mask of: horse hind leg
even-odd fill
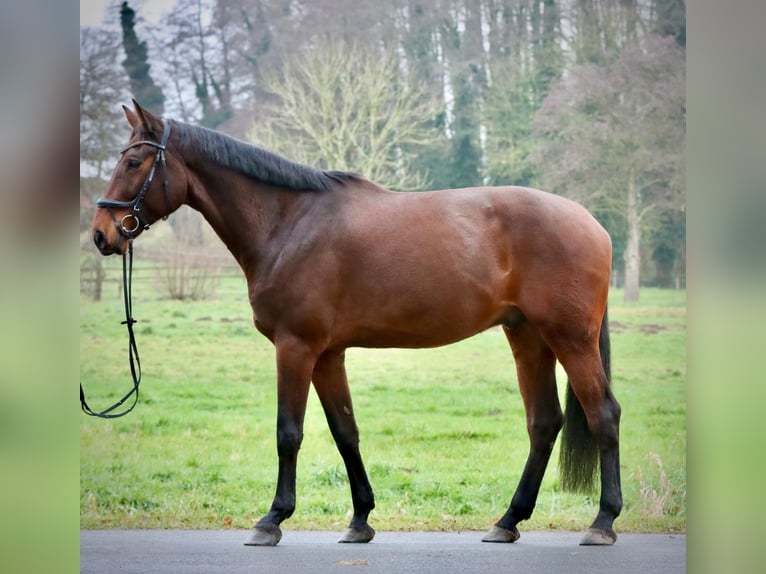
[[[359,449],[359,434],[353,411],[353,407],[344,364],[344,352],[329,351],[321,356],[314,369],[313,382],[327,419],[332,434],[345,465],[350,485],[354,512],[351,522],[339,542],[348,543],[361,543],[370,542],[376,533],[367,522],[369,514],[375,506],[373,492],[366,473]]]
[[[530,439],[530,452],[519,483],[506,512],[483,539],[484,542],[515,542],[520,535],[516,527],[517,523],[530,517],[534,509],[543,477],[557,436],[562,426],[563,418],[557,394],[555,374],[555,356],[530,323],[525,323],[515,329],[503,327],[511,345],[516,363],[519,386],[526,412],[528,434]]]
[[[594,442],[600,462],[601,476],[601,493],[598,515],[581,541],[581,545],[612,545],[618,537],[613,529],[613,522],[620,513],[622,506],[619,453],[619,425],[621,409],[610,388],[609,381],[608,330],[605,314],[599,344],[594,340],[586,350],[567,347],[556,352],[569,378],[565,433],[562,442],[562,485],[570,490],[582,490],[587,488],[592,468],[595,472],[595,464],[588,462],[588,451],[592,451]],[[577,470],[578,459],[585,465]]]

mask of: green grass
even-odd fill
[[[81,528],[249,528],[270,506],[276,479],[276,397],[274,356],[272,346],[254,330],[243,280],[223,280],[214,300],[197,302],[163,301],[147,282],[134,287],[136,330],[144,371],[140,403],[126,418],[106,421],[83,416],[81,423]],[[377,500],[370,523],[379,530],[486,530],[506,510],[524,465],[529,444],[510,350],[501,331],[491,330],[461,343],[431,350],[349,349],[347,362],[364,457]],[[610,298],[614,391],[622,406],[621,459],[625,507],[616,524],[618,531],[677,532],[686,530],[685,384],[686,292],[644,289],[640,304],[624,304],[619,290]],[[297,509],[285,528],[344,529],[350,517],[351,501],[345,473],[316,397],[312,391],[306,416],[305,437],[299,460]],[[129,390],[127,351],[120,299],[106,292],[104,302],[81,301],[81,377],[92,408],[103,408]],[[526,529],[585,529],[596,515],[598,497],[561,492],[557,476],[556,451],[543,483],[534,517],[521,526]],[[565,376],[559,370],[559,387],[563,397]]]

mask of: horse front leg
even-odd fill
[[[350,484],[354,513],[348,528],[339,542],[358,543],[370,542],[376,532],[368,525],[368,515],[375,506],[373,492],[366,473],[359,449],[359,435],[353,411],[353,407],[345,369],[345,353],[341,351],[329,351],[320,356],[314,369],[313,382],[322,405],[332,434],[345,465]]]
[[[279,464],[276,491],[270,510],[254,527],[250,538],[244,545],[257,546],[272,546],[277,544],[283,535],[279,526],[282,521],[291,516],[295,508],[297,455],[303,439],[303,426],[309,386],[316,358],[307,345],[297,340],[276,341],[278,398],[277,429],[277,448]]]

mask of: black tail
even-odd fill
[[[559,465],[561,486],[564,490],[572,492],[591,492],[594,487],[594,481],[599,459],[599,451],[587,424],[586,416],[580,403],[573,392],[571,385],[567,385],[565,419],[562,436]],[[609,385],[611,381],[610,344],[607,309],[604,311],[599,338],[599,349],[603,368]]]

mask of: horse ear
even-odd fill
[[[126,116],[127,120],[133,129],[139,124],[139,120],[135,113],[126,106],[124,104],[122,107]]]
[[[147,110],[141,107],[134,98],[132,101],[134,105],[136,117],[142,131],[149,133],[153,133],[161,131],[161,121]]]

